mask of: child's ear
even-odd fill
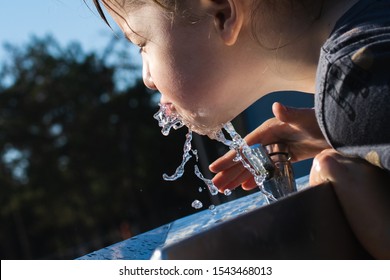
[[[220,34],[222,38],[226,45],[233,45],[236,41],[240,32],[243,23],[244,17],[243,13],[242,4],[239,0],[210,0],[214,5],[214,9],[215,26],[217,30]]]

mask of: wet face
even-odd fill
[[[239,63],[231,58],[238,55],[233,47],[228,46],[221,38],[212,7],[200,3],[208,1],[191,1],[191,6],[186,10],[191,12],[190,17],[183,12],[173,16],[154,3],[146,4],[132,10],[121,8],[107,7],[108,11],[130,41],[139,46],[143,62],[143,79],[146,86],[161,93],[161,103],[170,105],[183,119],[186,125],[197,133],[211,135],[225,123],[235,117],[249,105],[240,94],[240,80],[245,74],[239,72]]]

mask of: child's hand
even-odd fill
[[[387,172],[361,159],[347,157],[343,156],[334,150],[329,149],[323,151],[315,157],[310,175],[310,185],[314,186],[326,182],[331,182],[334,188],[336,194],[353,231],[360,242],[373,257],[385,259],[390,259],[390,173]]]
[[[298,161],[313,157],[324,149],[330,148],[323,136],[317,123],[315,116],[314,109],[306,109],[288,108],[278,103],[274,103],[272,108],[275,118],[270,119],[265,122],[255,130],[246,136],[245,139],[249,145],[260,143],[265,145],[277,142],[287,144],[289,149],[292,161]],[[214,184],[222,191],[225,189],[233,189],[241,184],[244,189],[248,190],[257,187],[250,173],[240,163],[232,162],[235,155],[235,151],[231,151],[210,165],[210,171],[218,173],[213,179]]]

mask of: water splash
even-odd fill
[[[160,104],[160,109],[154,116],[162,130],[161,131],[164,136],[169,135],[171,128],[176,129],[183,127],[184,123],[181,119],[180,115],[172,111],[170,106],[164,104]],[[177,168],[174,174],[172,175],[163,174],[163,179],[167,181],[173,181],[178,179],[183,176],[186,163],[192,158],[191,152],[195,157],[198,162],[198,153],[196,149],[192,149],[192,131],[189,129],[186,135],[186,140],[183,149],[183,156],[181,164]],[[197,165],[195,165],[195,173],[207,186],[211,194],[214,195],[218,194],[218,190],[211,180],[205,178],[199,169]]]
[[[192,139],[192,133],[190,130],[186,135],[186,140],[183,149],[183,156],[181,164],[178,166],[174,174],[170,176],[166,174],[163,174],[163,179],[167,181],[173,181],[183,176],[186,163],[193,157],[190,153],[192,151],[192,147],[191,143]]]
[[[212,196],[213,195],[217,195],[219,191],[218,190],[218,189],[211,180],[204,177],[200,171],[198,166],[196,164],[194,167],[194,171],[198,178],[202,180],[207,186]]]
[[[263,183],[267,175],[267,171],[264,167],[260,159],[252,158],[252,160],[256,160],[259,163],[256,170],[248,163],[245,157],[249,157],[254,156],[251,151],[251,149],[246,142],[235,130],[232,124],[229,122],[221,127],[230,135],[231,140],[227,139],[221,129],[215,132],[215,139],[229,147],[231,149],[236,151],[236,156],[233,161],[241,162],[244,167],[251,172],[257,185],[262,193],[264,194],[268,201],[276,201],[272,194],[266,191],[263,185]],[[160,104],[160,109],[154,116],[162,130],[161,131],[164,136],[169,135],[171,129],[178,129],[184,126],[184,123],[181,118],[177,113],[173,112],[171,106],[164,104]],[[190,128],[186,135],[186,139],[183,150],[183,158],[181,163],[172,176],[163,173],[164,180],[171,181],[176,180],[183,176],[186,163],[192,158],[191,152],[196,157],[196,161],[198,161],[198,155],[197,150],[193,150],[191,145],[192,137],[192,132]],[[218,189],[210,179],[206,179],[200,171],[196,164],[194,169],[196,176],[204,182],[212,195],[218,195]],[[228,190],[225,190],[225,195],[230,195],[232,191]]]
[[[248,157],[253,156],[251,149],[246,142],[235,130],[230,121],[223,126],[223,129],[231,136],[231,140],[226,139],[225,135],[224,135],[222,130],[216,134],[216,140],[228,146],[230,149],[235,150],[236,154],[234,161],[241,162],[244,167],[253,175],[256,184],[260,189],[260,191],[264,194],[267,199],[268,204],[271,201],[276,201],[275,197],[272,194],[265,190],[263,183],[267,175],[267,171],[260,160],[256,158],[259,164],[258,165],[259,170],[257,172],[245,159],[245,155]]]
[[[172,111],[170,105],[164,104],[159,104],[160,108],[158,112],[154,114],[155,115],[153,117],[157,120],[159,125],[162,129],[161,130],[162,134],[165,136],[169,135],[170,131],[172,128],[176,130],[184,126],[184,122],[183,122],[178,114]]]

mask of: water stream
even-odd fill
[[[258,163],[257,171],[249,164],[245,157],[254,157],[254,156],[250,148],[243,138],[236,132],[232,124],[229,122],[222,127],[230,136],[231,140],[227,139],[223,133],[222,129],[216,133],[216,140],[226,145],[231,149],[236,151],[236,156],[234,161],[241,162],[246,169],[254,176],[255,182],[267,199],[268,202],[277,200],[272,195],[263,188],[263,181],[265,180],[267,172],[260,159],[256,159]],[[161,132],[165,136],[169,135],[171,129],[178,129],[184,126],[184,124],[179,115],[171,111],[169,107],[165,105],[160,105],[160,109],[154,116],[161,128]],[[181,164],[177,168],[173,175],[163,174],[163,179],[169,181],[177,180],[179,178],[183,176],[186,163],[192,158],[192,154],[196,156],[196,161],[198,161],[197,149],[192,149],[192,132],[189,128],[183,149],[183,155]],[[194,170],[195,175],[205,183],[211,195],[218,195],[218,189],[211,180],[204,177],[196,164]],[[196,200],[191,204],[195,209],[199,209],[203,207],[202,203],[198,200]],[[224,193],[227,197],[231,194],[231,190],[225,190]]]

